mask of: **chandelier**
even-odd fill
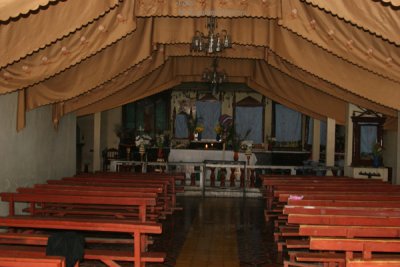
[[[228,34],[226,30],[221,30],[221,34],[215,31],[218,27],[217,18],[212,16],[213,17],[207,17],[206,26],[208,30],[208,34],[207,36],[200,31],[196,31],[192,39],[191,47],[191,51],[196,52],[201,52],[205,51],[205,52],[210,54],[217,53],[223,51],[223,49],[232,47],[231,37]]]
[[[227,76],[224,70],[220,71],[218,69],[218,60],[216,56],[213,61],[212,68],[210,69],[206,68],[203,72],[202,76],[202,80],[209,83],[213,94],[217,92],[219,85],[227,81]]]

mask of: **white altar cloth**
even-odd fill
[[[206,160],[220,160],[233,161],[234,152],[230,150],[224,150],[226,151],[218,150],[202,150],[180,149],[171,149],[168,159],[169,162],[202,162]],[[249,165],[256,165],[257,159],[254,153],[252,153],[249,161]],[[247,156],[243,153],[239,153],[239,161],[245,161],[247,164]]]

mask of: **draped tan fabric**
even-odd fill
[[[173,64],[175,62],[171,61],[167,61],[163,68],[160,68],[153,72],[145,78],[143,78],[136,82],[128,86],[121,90],[118,94],[114,94],[110,96],[106,99],[101,100],[94,104],[90,106],[83,108],[77,112],[77,115],[82,115],[96,112],[116,107],[122,104],[126,104],[139,99],[143,98],[170,88],[180,83],[179,79],[175,78],[173,72],[174,69]]]
[[[21,16],[16,20],[11,20],[0,26],[0,48],[0,68],[1,68],[37,51],[44,48],[54,42],[60,41],[64,37],[74,33],[85,25],[89,24],[108,12],[118,4],[118,0],[105,0],[87,1],[83,5],[81,0],[69,0],[67,1],[58,1],[53,5],[49,5],[47,8],[31,14],[27,17]],[[0,93],[4,92],[0,90]]]
[[[51,2],[55,2],[57,0],[36,0],[24,1],[6,0],[2,0],[0,3],[0,21],[6,21],[10,19],[11,18],[16,18],[21,15],[26,15],[30,12],[35,11],[46,6]]]
[[[375,37],[367,32],[358,30],[358,29],[336,17],[328,16],[319,9],[303,4],[296,0],[283,1],[283,10],[285,10],[281,22],[283,26],[300,35],[304,38],[328,51],[349,62],[389,79],[392,79],[398,82],[400,81],[400,73],[396,71],[399,67],[400,61],[400,54],[396,53],[398,47],[392,43],[386,42],[376,42]],[[392,66],[388,66],[388,60],[390,60]],[[313,20],[313,24],[309,22]],[[392,65],[397,63],[397,66]],[[400,23],[399,17],[398,23]]]
[[[195,0],[173,1],[163,0],[159,1],[139,0],[137,1],[137,15],[145,17],[155,16],[172,17],[194,17],[209,16],[211,15],[219,17],[241,17],[245,16],[252,17],[275,18],[279,16],[281,8],[281,1],[273,0],[261,0],[257,1],[249,0],[241,0],[237,1],[227,0]]]
[[[109,12],[115,15],[102,17],[92,23],[91,26],[95,26],[95,32],[92,27],[85,26],[75,32],[75,34],[69,35],[59,42],[50,45],[45,49],[24,58],[6,68],[6,70],[10,75],[9,79],[0,80],[0,87],[3,87],[5,93],[17,88],[25,88],[43,81],[59,73],[72,65],[76,65],[101,50],[122,38],[135,30],[136,23],[131,12],[132,6],[128,0],[127,4],[121,5]],[[117,19],[117,14],[127,14],[123,21]],[[99,27],[104,27],[106,32],[98,31]],[[80,39],[84,37],[84,42]],[[43,61],[44,57],[48,60]]]
[[[136,31],[132,34],[127,36],[120,41],[115,43],[110,47],[101,51],[94,56],[87,59],[78,65],[76,65],[54,77],[27,89],[27,109],[32,109],[39,106],[51,103],[69,99],[96,87],[108,80],[110,80],[133,65],[138,63],[150,55],[152,48],[148,43],[141,41],[141,38],[148,39],[151,34],[151,20],[140,20],[139,18]]]
[[[400,31],[400,18],[398,9],[395,9],[390,6],[381,4],[384,2],[390,2],[397,6],[398,6],[399,0],[382,0],[378,1],[368,0],[353,1],[343,0],[332,1],[320,0],[303,0],[306,2],[324,10],[344,20],[348,23],[353,24],[371,33],[391,42],[395,42],[398,46],[400,43],[400,35],[398,34]]]
[[[400,0],[380,0],[385,3],[390,3],[392,5],[397,7],[400,6]]]
[[[303,69],[313,74],[339,86],[347,89],[355,94],[366,98],[370,100],[394,109],[399,110],[400,108],[400,84],[364,70],[346,61],[342,60],[335,55],[328,53],[318,46],[312,46],[304,39],[297,37],[289,31],[282,28],[277,28],[273,35],[276,41],[271,44],[271,49],[283,58]],[[389,94],[393,97],[388,98]]]
[[[380,113],[384,114],[388,116],[397,116],[397,111],[377,104],[364,98],[361,98],[351,93],[346,90],[326,81],[308,73],[301,69],[300,69],[272,53],[269,53],[269,56],[267,60],[269,64],[292,77],[297,80],[304,82],[310,86],[328,94],[344,101],[349,102],[361,107],[366,107]]]
[[[219,65],[234,76],[249,76],[248,85],[263,94],[286,105],[302,112],[305,114],[320,118],[325,117],[335,118],[338,123],[344,124],[345,120],[345,108],[346,102],[329,96],[299,81],[297,81],[272,68],[263,60],[259,61],[246,60],[242,59],[232,60],[227,59],[219,61]],[[190,57],[177,57],[169,60],[162,68],[155,71],[143,80],[138,81],[109,97],[106,101],[103,99],[92,105],[78,111],[78,115],[84,115],[106,109],[110,109],[128,103],[132,99],[136,100],[149,95],[159,92],[160,83],[165,83],[171,81],[176,81],[176,77],[192,75],[197,73],[197,79],[193,77],[189,80],[195,80],[200,79],[204,67],[211,62],[211,59],[204,57],[197,60],[196,64],[192,64],[193,59]],[[153,75],[156,79],[157,83],[145,83],[144,81],[151,79]]]
[[[53,104],[53,120],[56,124],[64,114],[72,112],[82,115],[115,107],[167,89],[170,85],[185,81],[200,81],[203,70],[211,67],[212,55],[190,52],[189,46],[194,33],[199,31],[207,34],[206,16],[213,15],[217,17],[217,32],[225,30],[231,35],[234,45],[220,54],[220,68],[225,69],[231,82],[245,82],[259,92],[287,106],[319,119],[331,117],[340,123],[344,122],[344,105],[348,102],[385,114],[389,117],[388,121],[394,121],[400,108],[400,12],[398,0],[338,0],[334,1],[314,0],[196,0],[174,1],[127,0],[59,1],[55,0],[7,1],[0,2],[0,94],[18,91],[18,129],[23,128],[25,112],[44,105]]]

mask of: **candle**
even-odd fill
[[[208,149],[208,144],[205,144],[205,148]]]

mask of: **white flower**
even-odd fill
[[[143,135],[136,136],[135,143],[136,146],[138,147],[143,144],[144,146],[145,144],[145,146],[150,144],[150,142],[152,139],[149,135],[145,134]]]

